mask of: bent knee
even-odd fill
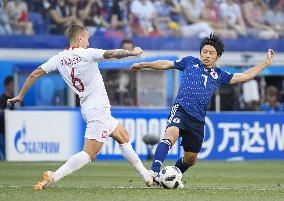
[[[125,128],[121,126],[122,127],[118,127],[120,128],[114,132],[111,137],[112,137],[120,144],[128,143],[130,141],[130,137],[128,133]]]
[[[128,134],[126,133],[122,133],[118,136],[114,137],[115,140],[120,144],[124,144],[129,142],[130,140],[130,138]]]
[[[128,143],[130,140],[129,134],[127,132],[123,132],[125,133],[122,133],[121,138],[121,144]]]

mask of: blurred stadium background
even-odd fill
[[[268,48],[274,49],[276,53],[275,61],[255,79],[244,84],[224,86],[214,95],[206,121],[206,134],[199,158],[207,161],[201,162],[200,169],[207,167],[206,179],[202,177],[203,172],[198,171],[198,164],[188,175],[191,188],[199,191],[200,197],[193,197],[199,199],[211,198],[201,195],[208,190],[221,192],[228,190],[237,191],[236,195],[249,196],[253,199],[280,200],[283,196],[283,179],[284,136],[284,0],[276,0],[116,0],[0,0],[0,80],[1,104],[0,113],[1,117],[0,128],[0,159],[8,161],[63,161],[73,154],[81,150],[85,126],[80,113],[78,100],[63,81],[58,73],[53,73],[39,80],[27,94],[22,104],[11,108],[6,107],[6,99],[17,94],[28,74],[52,56],[69,45],[63,31],[68,25],[76,23],[85,25],[91,33],[90,47],[105,49],[123,48],[127,50],[139,45],[146,53],[138,58],[130,58],[121,60],[101,61],[99,64],[112,106],[113,115],[121,121],[131,135],[131,141],[136,151],[142,159],[147,159],[151,149],[143,141],[143,136],[148,134],[155,135],[159,138],[163,133],[166,123],[168,113],[177,91],[181,74],[177,71],[162,72],[146,70],[135,73],[129,71],[129,67],[135,62],[162,59],[175,60],[188,55],[199,56],[199,46],[201,38],[215,32],[225,39],[226,49],[218,65],[232,73],[240,72],[263,61]],[[39,173],[54,163],[42,163],[9,163],[2,161],[0,165],[0,187],[4,200],[21,186],[27,187],[32,185]],[[97,160],[122,160],[117,144],[110,139],[100,153]],[[177,143],[170,152],[168,159],[177,159],[183,152]],[[103,183],[93,185],[83,182],[85,171],[74,176],[84,186],[96,188],[101,185],[108,185]],[[102,169],[107,163],[119,168],[125,163],[117,162],[99,162],[98,167]],[[27,170],[31,177],[21,177],[17,171],[9,172],[20,167]],[[235,171],[234,167],[241,168],[243,172],[228,173],[224,175],[217,174],[218,170],[226,172]],[[221,169],[227,167],[225,161],[246,161],[232,164],[227,170]],[[211,163],[216,177],[211,180],[207,177],[210,173]],[[262,174],[254,175],[251,166],[258,168]],[[13,174],[22,179],[23,184],[16,183]],[[195,174],[206,182],[211,181],[205,185],[201,180],[196,180]],[[231,181],[234,175],[240,179],[235,183]],[[120,177],[115,182],[110,185],[119,186]],[[270,197],[265,197],[262,192],[269,192]],[[36,164],[37,168],[33,173],[31,167]],[[268,161],[254,163],[255,159]],[[71,187],[76,187],[77,183],[71,182]],[[247,175],[241,174],[247,171],[251,173]],[[222,160],[217,163],[209,160]],[[109,174],[101,170],[103,175]],[[116,175],[114,167],[112,174]],[[267,180],[262,180],[264,175]],[[160,191],[159,196],[164,196]]]

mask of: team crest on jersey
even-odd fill
[[[180,124],[180,119],[179,118],[175,118],[174,117],[173,122],[178,124],[179,122]]]
[[[213,79],[218,79],[218,75],[217,72],[213,71],[209,74],[211,75]]]
[[[102,131],[102,138],[106,138],[107,136],[107,131]]]

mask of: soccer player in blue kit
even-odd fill
[[[210,36],[203,39],[200,46],[200,59],[190,56],[174,61],[164,60],[160,60],[152,62],[148,62],[136,63],[131,66],[131,70],[140,70],[144,68],[159,70],[177,69],[183,71],[180,87],[174,104],[169,115],[164,137],[163,138],[158,145],[155,152],[151,169],[153,172],[153,177],[155,182],[159,184],[159,172],[163,163],[167,156],[168,152],[178,139],[180,136],[182,139],[181,144],[184,150],[184,154],[183,157],[177,160],[175,166],[179,168],[182,173],[195,164],[197,156],[201,149],[204,136],[204,130],[206,111],[213,95],[220,85],[241,83],[252,79],[258,75],[261,71],[271,64],[274,56],[274,52],[271,48],[268,51],[264,62],[241,73],[232,74],[222,70],[219,67],[215,66],[216,61],[219,60],[224,50],[224,43],[216,34],[211,34]],[[183,185],[181,182],[178,187],[183,189]]]

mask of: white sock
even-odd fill
[[[135,151],[134,151],[130,142],[124,144],[120,144],[120,148],[123,156],[124,156],[124,158],[128,160],[137,171],[145,178],[146,174],[147,176],[148,171],[144,166]]]
[[[63,178],[64,177],[68,175],[81,168],[90,162],[91,162],[89,155],[86,152],[82,151],[70,157],[67,162],[58,169],[54,174],[54,182],[56,182]]]

